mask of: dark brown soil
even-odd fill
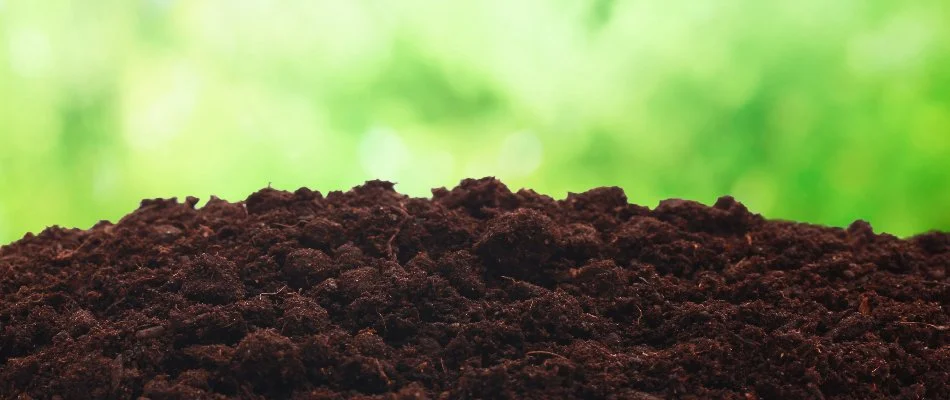
[[[137,398],[162,399],[273,398],[316,399],[404,399],[531,398],[648,399],[678,397],[757,399],[838,398],[950,399],[950,279],[950,233],[929,233],[905,240],[873,233],[868,223],[855,222],[847,230],[763,219],[727,196],[711,207],[688,201],[668,200],[652,210],[629,204],[620,188],[599,188],[558,201],[526,190],[513,193],[497,180],[467,180],[454,190],[435,189],[432,199],[409,198],[395,192],[391,183],[373,181],[347,192],[261,190],[239,204],[215,199],[196,209],[197,200],[149,200],[116,224],[104,222],[86,231],[51,228],[0,249],[0,398],[69,399]]]

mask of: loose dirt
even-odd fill
[[[950,234],[933,232],[906,239],[874,234],[869,224],[859,221],[844,229],[764,219],[727,196],[710,206],[670,199],[651,209],[629,204],[620,188],[599,188],[557,201],[526,189],[513,193],[495,179],[466,180],[453,190],[435,189],[431,200],[398,195],[389,182],[372,181],[347,192],[261,190],[238,204],[215,199],[197,209],[197,198],[143,201],[140,208],[115,224],[103,222],[88,230],[52,228],[0,248],[0,398],[43,399],[221,399],[226,398],[363,399],[650,399],[675,397],[754,399],[831,398],[950,398],[950,279]]]

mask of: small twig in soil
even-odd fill
[[[93,240],[90,239],[92,238],[88,238],[82,242],[79,246],[74,249],[60,250],[56,255],[55,259],[59,261],[65,260],[71,257]]]
[[[391,385],[392,383],[391,379],[388,377],[378,359],[374,359],[377,369],[380,374],[384,379],[386,381],[387,385]]]
[[[734,332],[730,331],[727,331],[732,335],[738,340],[750,346],[754,347],[755,343],[744,338],[738,334]]]
[[[109,313],[115,307],[122,303],[124,303],[127,299],[127,297],[122,297],[111,304],[105,309],[105,313]]]
[[[285,320],[281,327],[280,332],[282,334],[284,334],[285,333],[286,325],[290,322],[286,320]],[[299,322],[299,319],[296,321]]]
[[[79,246],[71,251],[71,253],[73,253],[77,252],[88,244],[92,241],[91,238],[88,238],[82,242]]]
[[[288,286],[284,285],[275,292],[268,292],[260,293],[259,295],[259,299],[262,300],[263,296],[266,295],[276,295],[281,293],[286,287]]]
[[[388,327],[385,318],[377,308],[377,313],[380,318],[382,323],[383,323],[384,333],[388,333]]]
[[[113,393],[118,389],[120,384],[123,373],[123,366],[124,360],[122,354],[119,354],[113,361],[111,367],[111,389]]]
[[[140,330],[135,333],[135,337],[139,339],[148,339],[158,337],[164,334],[167,329],[163,326],[155,326],[153,327],[147,328]]]
[[[402,218],[396,227],[394,232],[391,237],[387,241],[387,254],[391,261],[398,261],[394,250],[393,249],[393,243],[400,232],[404,224],[409,220],[410,216],[403,203],[399,203],[399,209],[402,214]]]
[[[564,356],[556,353],[545,351],[529,351],[524,354],[529,355],[545,355],[564,359],[568,359]]]
[[[657,290],[655,285],[653,285],[649,284],[651,283],[643,277],[638,277],[639,279],[640,280],[649,285],[652,287],[655,293],[661,300],[665,300],[665,297]]]
[[[860,302],[858,308],[859,312],[863,315],[870,315],[871,313],[871,309],[870,305],[869,298],[867,295],[864,295],[860,296]]]
[[[920,322],[906,321],[901,321],[897,323],[903,325],[922,325],[930,327],[939,331],[945,331],[949,329],[950,329],[950,326],[935,325],[933,324]]]

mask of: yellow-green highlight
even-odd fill
[[[323,191],[345,189],[371,178],[393,179],[401,192],[424,197],[432,187],[452,186],[465,177],[498,176],[513,188],[528,187],[556,197],[602,185],[621,185],[633,202],[653,206],[660,198],[677,197],[712,203],[718,195],[731,194],[765,216],[842,226],[856,219],[868,219],[877,230],[905,236],[933,229],[950,230],[950,9],[943,0],[907,2],[842,0],[578,1],[550,0],[454,2],[357,0],[351,1],[60,1],[0,0],[0,244],[53,225],[87,228],[100,219],[116,219],[134,209],[142,198],[194,195],[239,200],[266,185],[292,190],[302,185]]]

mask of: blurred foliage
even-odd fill
[[[804,0],[614,1],[541,0],[460,2],[359,0],[79,1],[0,0],[0,244],[52,224],[86,227],[101,219],[115,219],[136,208],[139,198],[197,195],[239,200],[269,183],[285,190],[305,185],[322,191],[345,189],[371,178],[392,179],[404,193],[425,197],[431,187],[455,185],[463,177],[499,176],[514,189],[526,186],[556,197],[602,185],[621,185],[633,202],[653,206],[661,198],[680,197],[710,203],[720,194],[731,194],[766,216],[842,226],[860,217],[881,230],[903,235],[950,227],[950,8],[945,1]]]

